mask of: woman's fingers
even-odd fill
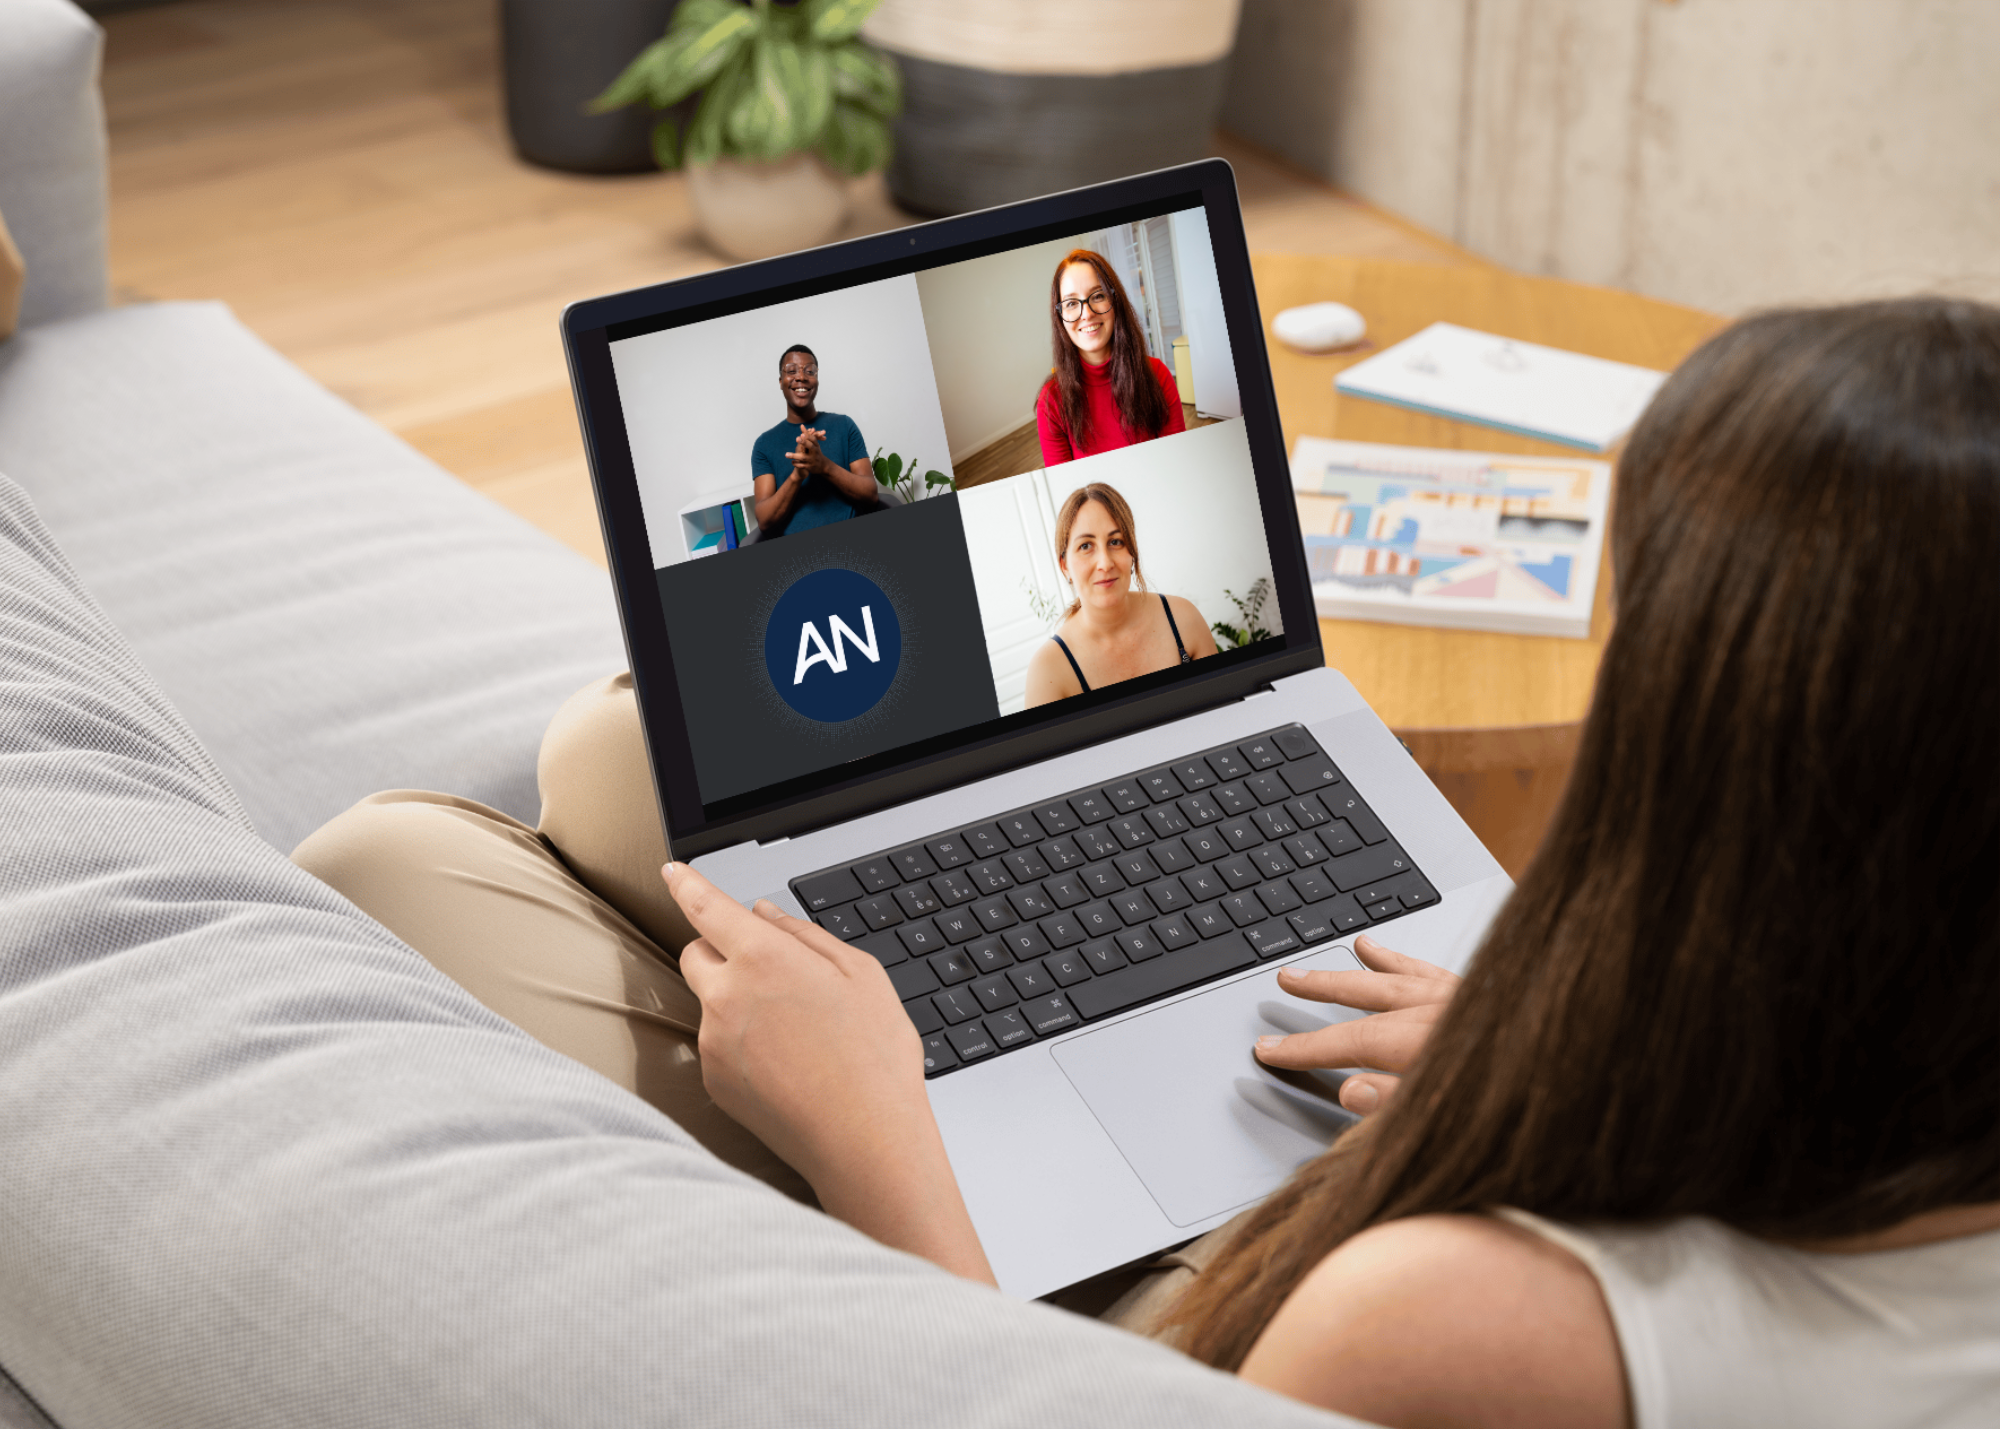
[[[789,914],[768,899],[759,899],[751,911],[771,926],[784,932],[840,966],[847,966],[852,957],[859,956],[875,961],[870,955],[856,951],[823,928]]]
[[[1420,1053],[1438,1012],[1434,1006],[1399,1012],[1389,1012],[1285,1036],[1273,1035],[1257,1039],[1255,1054],[1265,1064],[1285,1069],[1376,1068],[1392,1072],[1406,1071]]]
[[[1429,962],[1396,952],[1375,940],[1372,936],[1364,934],[1356,939],[1355,954],[1364,965],[1374,971],[1402,976],[1447,981],[1456,984],[1459,979],[1447,970]]]
[[[677,905],[704,940],[723,958],[739,956],[768,937],[769,925],[684,863],[670,862],[662,867],[662,876]]]
[[[1317,1001],[1337,1004],[1372,1012],[1384,1012],[1437,1003],[1449,997],[1449,991],[1434,980],[1379,972],[1283,968],[1279,974],[1280,987],[1287,993]]]
[[[1381,1109],[1396,1092],[1401,1078],[1381,1073],[1364,1072],[1350,1075],[1341,1084],[1338,1095],[1341,1104],[1345,1109],[1365,1117]]]

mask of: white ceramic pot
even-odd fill
[[[724,255],[742,262],[816,246],[829,240],[845,222],[849,206],[847,181],[812,152],[799,152],[773,162],[753,162],[724,157],[711,164],[686,169],[690,194],[698,224],[706,240]]]

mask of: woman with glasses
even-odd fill
[[[1186,430],[1176,379],[1166,364],[1148,355],[1141,326],[1115,270],[1102,255],[1084,248],[1066,254],[1052,280],[1051,312],[1054,367],[1037,400],[1037,423],[1044,462],[1049,466]]]

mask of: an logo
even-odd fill
[[[874,707],[893,683],[900,662],[900,626],[895,610],[875,583],[849,570],[834,568],[815,572],[798,579],[779,599],[766,625],[765,663],[774,688],[793,710],[819,722],[836,723],[854,718]]]

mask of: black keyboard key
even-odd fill
[[[1113,861],[1127,886],[1136,886],[1148,883],[1160,877],[1160,871],[1145,851],[1126,853]]]
[[[1384,842],[1341,857],[1335,858],[1323,865],[1341,891],[1351,891],[1408,870],[1411,865],[1397,844]]]
[[[1215,870],[1225,881],[1231,890],[1241,890],[1262,881],[1266,875],[1247,856],[1235,855],[1222,861],[1214,866]]]
[[[965,830],[962,838],[976,857],[985,859],[996,858],[1011,849],[1011,844],[996,823]]]
[[[901,941],[890,932],[868,934],[853,945],[869,953],[886,967],[893,966],[907,960],[908,954]]]
[[[1274,732],[1272,737],[1287,759],[1302,759],[1319,752],[1317,745],[1310,734],[1301,726],[1291,726]]]
[[[1293,877],[1290,881],[1294,889],[1306,903],[1315,903],[1334,895],[1336,891],[1331,879],[1321,870],[1311,870]]]
[[[1103,897],[1123,889],[1126,884],[1116,864],[1109,860],[1087,866],[1080,872],[1081,880],[1092,897]]]
[[[1323,861],[1330,856],[1317,837],[1312,834],[1302,833],[1283,841],[1285,848],[1299,866],[1309,866]]]
[[[972,905],[972,909],[984,932],[995,932],[1013,926],[1019,921],[1004,897],[993,897]]]
[[[992,859],[973,866],[967,873],[976,888],[985,893],[994,893],[1013,886],[1013,881],[1000,860]]]
[[[919,882],[906,885],[895,890],[892,896],[906,918],[916,918],[936,911],[943,905],[928,884]]]
[[[1243,927],[1265,920],[1268,915],[1253,892],[1244,892],[1225,897],[1220,906],[1236,926]]]
[[[1170,770],[1162,769],[1141,776],[1140,781],[1155,803],[1167,803],[1180,797],[1187,792]]]
[[[999,827],[1014,847],[1019,848],[1029,846],[1041,840],[1046,835],[1032,812],[1024,811],[1003,817],[998,822]]]
[[[956,870],[940,874],[930,880],[930,885],[945,906],[950,907],[969,901],[978,896],[979,891],[966,872]]]
[[[1212,939],[1232,930],[1236,925],[1221,903],[1202,905],[1182,916],[1201,939]]]
[[[1093,976],[1088,961],[1081,949],[1056,953],[1043,959],[1043,965],[1059,986],[1066,988]]]
[[[1000,935],[1000,941],[1017,962],[1027,962],[1040,957],[1050,951],[1050,946],[1037,927],[1032,925],[1022,925],[1008,930]]]
[[[1092,973],[1101,974],[1127,965],[1127,958],[1114,940],[1109,938],[1100,938],[1084,944],[1077,951],[1086,961]]]
[[[950,1026],[977,1017],[980,1013],[978,1001],[968,988],[949,988],[932,995],[932,1001]]]
[[[1403,911],[1399,901],[1392,899],[1387,899],[1372,905],[1365,905],[1364,909],[1373,920],[1381,920],[1399,913]]]
[[[1166,949],[1171,951],[1198,942],[1199,937],[1188,924],[1185,914],[1178,914],[1154,923],[1153,931]]]
[[[1213,799],[1225,816],[1243,814],[1255,810],[1259,805],[1255,797],[1240,783],[1230,783],[1213,790]]]
[[[855,910],[863,919],[871,930],[885,929],[906,920],[891,896],[880,895],[863,900],[855,906]]]
[[[1273,917],[1296,910],[1302,906],[1302,900],[1286,882],[1274,880],[1260,886],[1255,890],[1258,900]]]
[[[1004,974],[995,974],[981,979],[972,985],[973,993],[983,1007],[990,1012],[1014,1006],[1019,1000],[1014,988]]]
[[[1316,836],[1320,839],[1331,855],[1338,855],[1354,851],[1366,846],[1346,820],[1332,820],[1327,826],[1316,831]]]
[[[1128,891],[1112,898],[1111,904],[1125,924],[1129,926],[1145,923],[1158,916],[1158,912],[1144,891]]]
[[[1082,929],[1085,937],[1106,936],[1122,928],[1123,922],[1108,902],[1093,902],[1076,909],[1072,914],[1062,915],[1074,918]],[[1058,943],[1059,948],[1065,945]]]
[[[1058,911],[1056,906],[1038,884],[1027,888],[1018,888],[1008,893],[1007,898],[1019,919],[1032,920]]]
[[[929,841],[926,847],[940,869],[950,869],[971,861],[974,855],[961,836],[951,835]]]
[[[1151,799],[1137,778],[1118,780],[1104,787],[1103,793],[1115,811],[1122,813],[1135,812],[1147,806]]]
[[[1080,1024],[1080,1019],[1064,996],[1056,994],[1025,1004],[1023,1010],[1035,1032],[1042,1037]]]
[[[931,1002],[927,995],[903,1004],[920,1036],[941,1031],[945,1024],[942,1016]]]
[[[1340,775],[1330,760],[1321,755],[1290,763],[1275,772],[1293,794],[1303,795],[1321,789],[1330,789],[1342,782]]]
[[[1099,791],[1088,791],[1071,796],[1067,802],[1083,825],[1089,825],[1111,818],[1115,810]]]
[[[1265,808],[1250,816],[1266,839],[1279,840],[1297,832],[1297,824],[1280,808]]]
[[[945,1033],[941,1031],[926,1036],[923,1040],[924,1063],[927,1076],[959,1066],[959,1061]]]
[[[1039,852],[1050,868],[1058,871],[1077,866],[1088,861],[1070,837],[1055,839],[1039,847]]]
[[[1286,854],[1281,846],[1272,845],[1254,850],[1250,856],[1253,862],[1269,877],[1276,877],[1293,872],[1296,866]]]
[[[995,1053],[998,1049],[982,1023],[976,1023],[947,1028],[946,1036],[963,1062],[970,1062]]]
[[[1206,756],[1206,762],[1220,780],[1227,781],[1240,778],[1253,771],[1234,749],[1225,749],[1216,751]]]
[[[907,923],[894,931],[912,957],[922,957],[945,949],[946,941],[933,922],[928,918]]]
[[[1176,805],[1190,823],[1197,827],[1217,821],[1223,817],[1223,812],[1209,792],[1188,795]]]
[[[982,973],[995,972],[1005,969],[1015,961],[1006,943],[1000,937],[987,937],[966,945],[963,951],[971,958]]]
[[[1078,826],[1078,821],[1068,805],[1060,801],[1036,807],[1033,813],[1046,835],[1052,836],[1069,832]]]
[[[1196,903],[1204,902],[1220,897],[1228,891],[1228,886],[1220,873],[1211,867],[1191,871],[1181,875],[1181,883]]]
[[[1115,836],[1102,827],[1081,829],[1074,837],[1077,847],[1091,860],[1105,859],[1114,856],[1121,851],[1122,846]]]
[[[1144,818],[1156,837],[1163,839],[1177,833],[1185,832],[1191,825],[1178,808],[1170,803],[1145,811]]]
[[[1406,888],[1415,886],[1421,881],[1414,872],[1407,872],[1368,885],[1355,891],[1356,900],[1365,907],[1386,899],[1398,897]]]
[[[1163,879],[1146,887],[1145,893],[1161,915],[1169,914],[1191,906],[1195,900],[1177,880]]]
[[[1346,819],[1365,844],[1374,845],[1382,842],[1388,838],[1387,830],[1359,798],[1351,793],[1332,792],[1326,795],[1322,801],[1335,816]]]
[[[1156,836],[1146,817],[1136,814],[1129,814],[1113,820],[1108,827],[1125,848],[1134,848],[1155,841]]]
[[[930,956],[928,962],[941,983],[947,987],[970,980],[979,973],[978,963],[965,950],[956,948]]]
[[[1189,947],[1108,974],[1076,988],[1070,995],[1078,1011],[1090,1019],[1108,1015],[1254,963],[1257,958],[1243,938],[1234,937],[1218,943]]]
[[[1277,804],[1293,796],[1297,791],[1290,789],[1277,772],[1266,771],[1247,778],[1244,787],[1263,805]]]
[[[1218,781],[1205,762],[1198,758],[1181,762],[1171,766],[1171,772],[1189,793],[1209,787]]]
[[[1052,917],[1041,920],[1038,926],[1051,945],[1057,949],[1063,949],[1085,940],[1087,935],[1075,912],[1065,912]]]
[[[1319,911],[1330,920],[1337,931],[1346,932],[1366,926],[1369,920],[1351,895],[1342,894],[1323,906]]]
[[[1252,820],[1246,817],[1238,817],[1226,821],[1217,827],[1234,851],[1244,851],[1257,846],[1264,841],[1263,835]]]
[[[1268,737],[1260,737],[1239,745],[1239,752],[1254,770],[1265,770],[1283,762],[1286,756],[1280,752],[1274,740]]]
[[[1334,935],[1335,929],[1327,913],[1327,907],[1321,906],[1288,915],[1287,920],[1303,941],[1309,944],[1321,941]]]
[[[1055,991],[1055,981],[1041,961],[1021,965],[1008,970],[1005,975],[1023,999],[1033,999]]]
[[[1036,850],[1030,848],[1014,852],[1004,857],[1002,861],[1017,883],[1031,883],[1047,876],[1050,871],[1048,866]]]
[[[1184,837],[1184,844],[1193,856],[1201,862],[1209,862],[1227,855],[1231,852],[1230,844],[1219,830],[1198,830]]]
[[[932,920],[947,942],[962,943],[978,936],[984,931],[977,917],[969,907],[941,911]]]
[[[906,881],[929,877],[939,870],[922,847],[911,847],[890,855],[891,861]]]
[[[1327,822],[1331,817],[1326,811],[1319,800],[1311,796],[1303,796],[1287,802],[1284,807],[1303,828],[1312,828]]]
[[[795,886],[796,893],[806,911],[816,913],[860,899],[866,891],[851,871],[841,868],[799,880]]]
[[[1281,920],[1275,920],[1255,927],[1245,929],[1243,935],[1260,958],[1268,959],[1299,950],[1305,946],[1293,928]]]
[[[1407,910],[1431,905],[1438,901],[1438,896],[1425,885],[1415,888],[1405,889],[1399,896],[1399,900]]]
[[[927,961],[919,959],[910,961],[888,969],[889,977],[900,999],[907,1001],[936,991],[941,986]]]
[[[1078,870],[1056,874],[1049,878],[1043,886],[1049,897],[1059,909],[1065,909],[1090,900],[1092,895],[1085,881],[1084,871]]]
[[[1196,861],[1182,839],[1163,840],[1148,851],[1152,859],[1164,873],[1174,873],[1193,866]]]
[[[837,907],[815,915],[815,921],[838,937],[851,942],[870,931],[865,921],[850,907]]]
[[[998,1048],[1005,1050],[1032,1041],[1035,1037],[1026,1019],[1018,1008],[988,1015],[983,1021]]]
[[[853,865],[852,872],[864,889],[870,892],[879,892],[892,888],[901,881],[889,856],[885,854]]]
[[[1149,928],[1133,928],[1115,936],[1113,941],[1130,962],[1141,962],[1157,956],[1165,951],[1164,942]]]

